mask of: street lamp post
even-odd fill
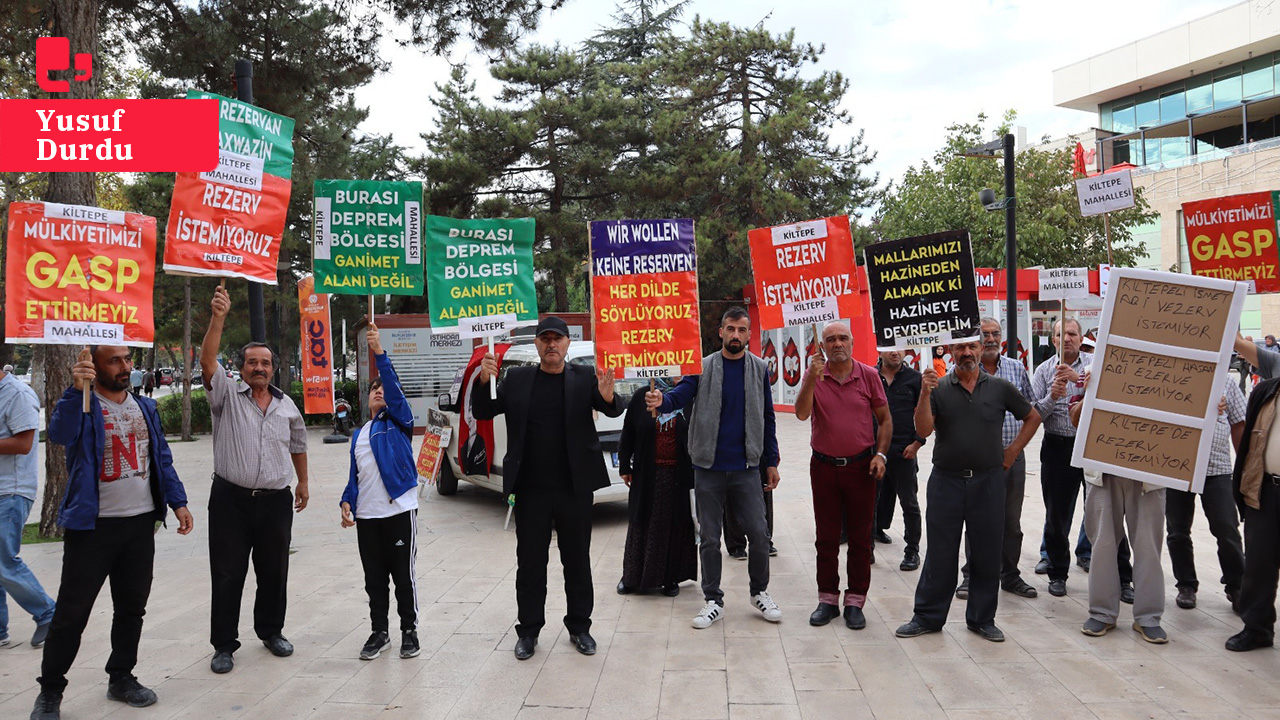
[[[1001,139],[965,151],[962,155],[967,157],[996,158],[995,151],[1001,151],[1004,169],[1004,199],[996,202],[994,190],[984,188],[979,194],[979,200],[987,211],[1005,210],[1006,242],[1005,253],[1007,318],[1006,351],[1011,359],[1018,360],[1017,301],[1017,254],[1016,231],[1016,202],[1014,177],[1015,141],[1014,135],[1006,133]]]

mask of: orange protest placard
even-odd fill
[[[300,336],[303,342],[302,363],[302,375],[304,395],[304,414],[332,414],[334,410],[334,387],[329,300],[328,294],[318,294],[314,292],[314,277],[309,275],[298,281],[300,324]]]
[[[153,296],[155,266],[156,219],[150,216],[91,207],[34,202],[12,202],[8,219],[5,322],[6,339],[10,342],[45,344],[102,344],[150,347],[154,341]]]
[[[1277,247],[1275,209],[1279,192],[1259,192],[1186,203],[1182,204],[1186,238],[1192,275],[1247,282],[1251,293],[1280,293],[1280,279],[1277,275],[1277,266],[1280,262],[1280,252]]]
[[[862,315],[856,281],[856,259],[853,248],[848,216],[839,216],[785,225],[750,230],[748,234],[757,300],[760,305],[761,330],[828,322]]]

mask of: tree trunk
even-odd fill
[[[193,368],[191,366],[191,279],[188,275],[184,280],[183,329],[183,341],[182,348],[183,358],[180,382],[183,390],[181,434],[183,442],[193,440],[191,428],[191,376]]]
[[[98,53],[98,0],[52,0],[53,25],[49,35],[69,38],[71,53]],[[41,508],[40,535],[47,538],[61,536],[62,529],[55,523],[66,487],[67,477],[64,446],[46,441],[46,484]],[[44,370],[45,376],[44,401],[46,412],[51,415],[64,390],[71,385],[71,371],[81,348],[76,346],[48,345],[44,354]],[[95,172],[55,172],[50,174],[47,190],[43,197],[46,202],[91,206],[96,205]],[[72,72],[61,72],[61,77],[71,80],[68,96],[73,99],[91,99],[96,97],[96,80],[74,81]]]

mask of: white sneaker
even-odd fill
[[[714,601],[707,601],[706,605],[702,608],[698,614],[692,621],[692,626],[697,629],[706,629],[723,616],[723,609],[719,604]]]
[[[765,620],[772,622],[780,622],[782,618],[782,612],[766,591],[753,596],[752,600],[753,604],[761,611]]]

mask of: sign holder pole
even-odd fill
[[[490,395],[492,401],[497,399],[496,387],[497,383],[497,378],[496,374],[489,384],[490,388]],[[494,353],[494,335],[489,335],[487,339],[488,341],[488,353],[493,356]]]
[[[1109,220],[1109,211],[1104,214],[1104,226],[1108,263],[1108,265],[1113,265],[1111,239],[1111,234]]]
[[[92,382],[85,382],[82,387],[83,413],[88,414],[91,410],[91,403],[90,394],[92,391]],[[84,355],[91,352],[87,346],[81,351],[81,359],[85,359]]]
[[[250,280],[248,291],[248,302],[251,339],[255,342],[266,342],[266,335],[264,291],[262,283]],[[252,105],[254,101],[252,88],[253,78],[253,63],[249,60],[240,59],[235,61],[234,74],[237,100]]]

